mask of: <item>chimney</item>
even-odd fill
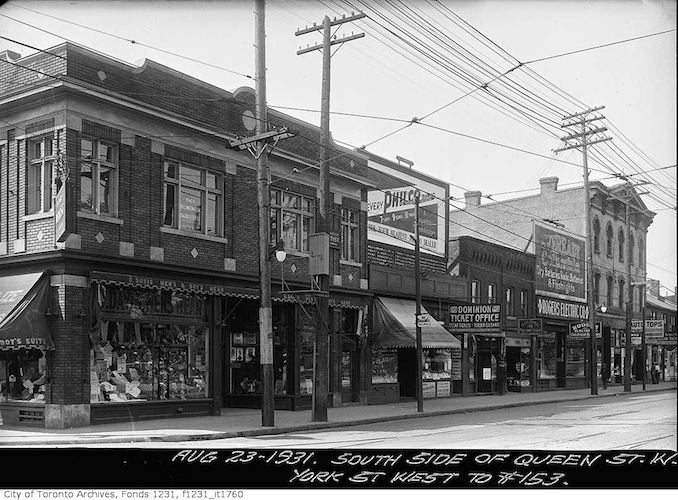
[[[541,187],[541,194],[544,195],[544,194],[556,192],[559,179],[558,177],[546,177],[539,180]]]
[[[481,191],[470,191],[464,193],[465,198],[466,208],[480,206],[481,202],[481,198],[482,194]]]
[[[21,54],[10,50],[4,50],[0,52],[0,60],[11,62],[17,61],[17,60],[21,59]]]

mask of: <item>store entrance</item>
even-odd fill
[[[357,377],[357,366],[358,356],[356,351],[343,351],[341,358],[341,398],[343,403],[356,401]]]
[[[477,382],[477,393],[490,393],[496,391],[497,364],[499,356],[499,342],[497,338],[493,337],[487,338],[477,337],[476,342],[477,346],[476,365],[476,371],[475,375]]]

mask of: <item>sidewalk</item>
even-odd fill
[[[424,400],[424,412],[418,414],[416,401],[399,402],[394,404],[346,406],[328,409],[328,422],[311,422],[311,410],[297,411],[275,411],[275,427],[261,427],[261,410],[255,409],[223,408],[221,416],[171,418],[97,425],[59,430],[53,429],[0,426],[0,446],[14,446],[62,444],[83,445],[101,443],[119,443],[122,447],[126,443],[139,442],[205,440],[238,437],[281,434],[291,432],[334,428],[412,418],[516,407],[546,403],[563,402],[597,398],[603,403],[611,397],[620,397],[625,395],[623,385],[614,385],[605,390],[599,387],[598,396],[591,396],[590,389],[562,390],[532,393],[508,393],[504,395],[487,395]],[[677,382],[664,382],[657,384],[647,384],[644,392],[641,384],[633,384],[630,396],[639,396],[660,391],[677,391]]]

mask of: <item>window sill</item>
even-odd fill
[[[120,225],[124,224],[123,220],[115,217],[110,216],[91,213],[80,211],[76,213],[77,217],[96,221],[103,222]]]
[[[228,243],[228,239],[224,237],[214,236],[186,231],[183,231],[178,229],[166,227],[160,227],[160,232],[170,234],[192,238],[200,239],[210,241],[221,243]]]
[[[49,218],[53,218],[54,214],[53,210],[51,210],[47,212],[41,212],[33,214],[23,216],[21,219],[22,222],[37,220],[39,220]]]
[[[341,259],[340,262],[341,265],[346,265],[361,268],[363,267],[363,264],[359,262],[353,261],[349,261]]]
[[[309,257],[309,253],[307,252],[303,252],[298,250],[290,249],[285,249],[285,251],[288,256],[303,257]]]

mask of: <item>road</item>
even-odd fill
[[[222,449],[245,448],[339,448],[470,449],[598,450],[678,449],[676,394],[671,392],[641,395],[622,395],[617,397],[517,407],[506,409],[413,419],[319,431],[297,432],[279,435],[201,441],[133,443],[124,446],[139,448],[201,448]],[[95,447],[119,447],[119,444],[102,444]]]

